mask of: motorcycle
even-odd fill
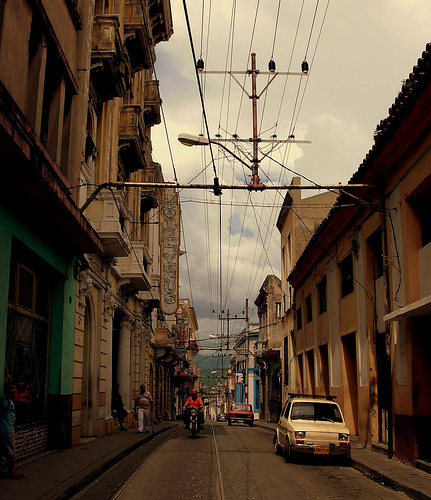
[[[190,410],[190,417],[189,424],[192,435],[192,438],[195,438],[197,433],[200,431],[200,426],[198,422],[198,417],[197,410],[195,407],[191,407]]]

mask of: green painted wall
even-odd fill
[[[0,206],[0,376],[4,375],[5,365],[6,333],[9,278],[12,243],[14,237],[26,245],[53,267],[58,273],[58,277],[53,289],[49,360],[48,393],[53,394],[71,394],[73,379],[74,320],[75,309],[76,283],[73,272],[74,266],[74,257],[70,255],[63,255],[48,245],[36,234],[19,220]],[[0,383],[0,391],[3,391],[3,383]]]

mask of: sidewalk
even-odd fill
[[[353,441],[351,454],[352,458],[352,466],[361,471],[373,479],[397,490],[404,492],[411,497],[417,499],[431,499],[431,474],[419,469],[401,462],[395,458],[389,460],[387,455],[369,449],[365,449],[358,443]],[[255,425],[266,429],[271,432],[275,430],[276,424],[267,422],[255,421]]]
[[[77,446],[60,451],[55,451],[35,456],[17,463],[18,471],[25,474],[28,478],[19,480],[0,479],[0,500],[16,500],[20,499],[31,500],[60,500],[68,498],[95,479],[124,457],[145,443],[166,430],[183,424],[182,422],[168,421],[155,424],[149,434],[145,433],[137,433],[137,427],[133,427],[126,432],[117,432],[100,438],[89,440]]]
[[[0,479],[0,499],[5,500],[16,500],[24,498],[28,500],[60,500],[68,498],[88,484],[124,457],[154,437],[171,428],[184,425],[181,421],[169,421],[154,425],[154,433],[138,435],[136,426],[125,432],[119,432],[96,439],[90,440],[79,445],[65,450],[50,452],[18,462],[18,470],[26,474],[28,479],[16,480]],[[431,499],[431,474],[400,462],[396,459],[389,460],[386,455],[367,449],[363,449],[358,443],[352,443],[352,466],[379,482],[404,492],[411,497],[417,499]],[[255,421],[256,427],[260,427],[271,433],[275,430],[276,424],[259,421]]]

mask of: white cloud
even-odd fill
[[[359,2],[343,1],[330,3],[316,52],[316,46],[326,3],[321,1],[307,51],[315,4],[307,1],[294,50],[293,48],[301,2],[282,2],[273,56],[279,72],[288,70],[298,72],[305,55],[310,64],[309,79],[303,78],[298,92],[299,77],[277,77],[258,101],[258,129],[264,139],[275,133],[278,139],[286,139],[293,126],[296,139],[310,139],[311,145],[283,147],[269,153],[274,160],[320,184],[346,182],[357,169],[373,144],[373,133],[379,121],[385,118],[401,87],[429,40],[429,0],[363,0]],[[220,216],[219,197],[197,190],[183,190],[181,196],[189,269],[185,266],[185,257],[181,258],[181,297],[193,297],[201,332],[219,331],[221,326],[217,316],[222,308],[235,313],[242,311],[248,297],[251,311],[260,286],[267,274],[280,273],[280,235],[275,227],[284,193],[266,192],[223,191]],[[153,157],[161,163],[166,180],[174,179],[174,166],[179,182],[213,183],[214,174],[208,149],[186,148],[178,143],[177,136],[182,132],[197,134],[203,131],[201,107],[181,2],[172,2],[174,33],[170,41],[157,46],[157,69],[173,160],[172,164],[163,124],[153,130]],[[265,72],[272,53],[278,0],[261,1],[258,17],[254,25],[256,1],[238,0],[232,52],[229,48],[232,1],[212,2],[210,39],[206,53],[207,16],[205,12],[203,54],[206,70],[244,70],[250,68],[249,49],[256,53],[257,68]],[[204,80],[206,112],[211,136],[236,133],[243,138],[252,137],[251,102],[233,79],[207,74]],[[231,162],[214,147],[215,167],[222,183],[249,182],[240,166]],[[261,180],[266,181],[265,173],[275,182],[289,182],[293,174],[260,155]],[[188,1],[196,53],[200,56],[201,3]],[[247,91],[251,92],[251,77],[236,76]],[[258,93],[266,85],[267,75],[258,75]],[[254,40],[250,43],[254,26]]]

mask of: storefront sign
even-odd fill
[[[178,318],[177,316],[176,323],[178,325],[188,325],[189,323],[189,319],[187,318]]]
[[[184,346],[185,344],[185,326],[180,326],[179,339],[179,344],[180,346]]]
[[[160,214],[160,238],[161,260],[160,308],[166,315],[174,314],[178,308],[179,255],[180,235],[180,209],[178,201],[178,194],[174,188],[165,188],[163,194],[162,208]]]

